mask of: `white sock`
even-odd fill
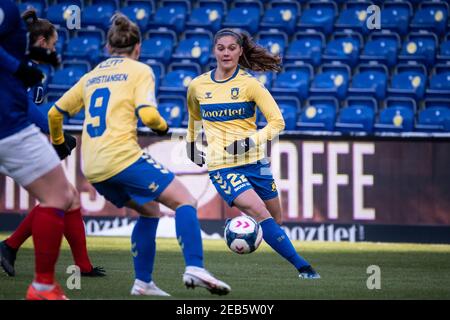
[[[55,285],[44,284],[33,281],[32,284],[33,287],[38,291],[48,291],[52,290],[55,286]]]

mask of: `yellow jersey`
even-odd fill
[[[100,64],[94,69],[85,75],[55,103],[55,107],[61,112],[71,116],[77,114],[84,106],[85,118],[82,135],[82,145],[83,173],[91,183],[95,183],[107,180],[122,171],[136,161],[143,153],[137,141],[137,133],[138,109],[144,107],[156,107],[154,74],[150,66],[134,60],[123,57],[111,57]]]
[[[187,99],[189,115],[189,122],[187,136],[187,142],[195,141],[199,131],[203,127],[208,145],[207,160],[208,170],[213,170],[238,166],[253,163],[265,157],[265,142],[274,138],[284,127],[284,120],[277,104],[267,89],[253,76],[238,66],[235,72],[230,78],[220,81],[215,80],[215,70],[207,72],[192,80],[188,88]],[[246,154],[234,156],[228,153],[223,149],[232,143],[231,142],[249,137],[256,143],[256,147],[251,149]],[[267,120],[267,126],[257,132],[256,117],[256,108],[259,108]]]

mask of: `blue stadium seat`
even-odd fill
[[[410,63],[408,64],[401,64],[396,67],[394,74],[391,79],[391,84],[388,90],[388,94],[391,96],[395,96],[408,97],[415,99],[417,101],[421,100],[424,96],[426,86],[427,82],[427,75],[426,68],[422,65],[414,63]]]
[[[373,130],[375,114],[377,109],[377,104],[374,98],[366,98],[360,97],[362,98],[349,98],[345,101],[346,107],[342,108],[339,113],[338,118],[335,125],[336,130],[344,133],[355,132],[359,132],[372,133]]]
[[[270,90],[272,88],[272,84],[275,77],[275,73],[273,72],[257,72],[249,70],[248,72],[251,74],[259,81],[268,89]]]
[[[66,21],[65,16],[66,18],[67,13],[70,13],[72,11],[68,11],[68,7],[71,5],[67,3],[63,3],[59,4],[49,5],[46,14],[46,18],[54,24],[66,28]]]
[[[66,68],[63,68],[59,70],[55,71],[49,83],[48,87],[51,92],[56,93],[63,93],[69,89],[86,73],[86,69],[82,69],[81,67],[70,67]]]
[[[104,43],[104,34],[102,30],[98,29],[87,29],[81,29],[76,31],[76,36],[69,40],[64,55],[66,59],[76,59],[89,60],[92,65],[96,65],[101,59],[103,55],[101,55]]]
[[[322,50],[325,45],[325,36],[321,33],[314,30],[308,30],[304,32],[297,32],[294,36],[294,40],[290,44],[283,59],[288,63],[292,63],[296,61],[303,61],[307,63],[311,64],[316,67],[321,64]]]
[[[304,10],[300,17],[299,24],[298,22],[297,27],[302,29],[302,30],[311,28],[312,29],[320,29],[324,34],[328,35],[332,33],[334,29],[334,22],[337,12],[337,6],[335,2],[331,1],[310,1],[308,9]]]
[[[64,4],[75,5],[81,8],[83,8],[86,1],[84,0],[49,0],[49,5],[50,3],[59,4]]]
[[[260,18],[260,10],[254,7],[248,7],[243,6],[239,7],[236,7],[229,10],[224,22],[222,23],[222,27],[229,28],[239,28],[244,29],[251,34],[255,34],[258,29]]]
[[[383,5],[381,17],[381,30],[390,30],[398,33],[403,36],[407,34],[409,30],[409,21],[412,15],[413,9],[411,3],[407,1],[386,1]]]
[[[297,122],[297,129],[303,131],[333,131],[335,123],[336,118],[336,114],[339,107],[339,104],[336,98],[330,97],[312,97],[307,100],[305,108],[301,110],[300,115]]]
[[[331,95],[340,99],[345,99],[350,81],[350,74],[351,76],[350,66],[338,63],[333,64],[325,64],[320,67],[318,73],[314,78],[311,85],[310,93],[316,95]]]
[[[450,62],[447,62],[447,64],[437,64],[434,69],[434,73],[430,79],[430,84],[426,92],[427,97],[433,98],[450,98]]]
[[[27,10],[32,9],[36,11],[38,17],[43,17],[43,14],[47,8],[47,4],[45,0],[28,0],[30,1],[25,1],[19,4],[18,5],[20,13],[22,13]]]
[[[272,93],[278,95],[286,95],[296,97],[302,101],[307,98],[308,94],[309,84],[312,78],[313,74],[313,69],[311,65],[302,63],[303,62],[298,62],[294,64],[288,64],[284,66],[284,72],[279,73],[273,83]]]
[[[174,31],[163,28],[153,30],[149,30],[146,34],[146,39],[142,41],[141,50],[141,57],[144,59],[155,59],[162,62],[166,64],[171,60],[172,50],[176,46],[177,42],[177,37]]]
[[[179,64],[176,68],[172,68],[171,69],[169,65],[169,70],[166,74],[166,76],[162,79],[161,84],[159,91],[161,95],[165,95],[176,94],[185,95],[188,87],[191,81],[200,74],[200,71],[194,71],[193,68],[189,68],[187,67],[194,65],[192,64],[185,66],[183,64]]]
[[[403,44],[402,49],[399,55],[399,60],[403,62],[413,60],[419,63],[423,63],[429,66],[433,65],[435,61],[435,58],[438,45],[438,39],[436,35],[432,33],[426,31],[422,31],[417,33],[412,33],[407,36],[407,40]]]
[[[349,31],[343,32],[338,32],[333,34],[332,39],[325,48],[322,59],[324,63],[329,63],[335,61],[340,61],[349,65],[352,67],[358,63],[359,57],[359,53],[363,43],[363,39],[360,33]]]
[[[146,32],[147,28],[150,18],[154,12],[154,5],[153,1],[133,0],[127,0],[126,5],[121,8],[121,12],[128,17],[139,26],[141,32]]]
[[[446,107],[430,107],[426,108],[419,112],[418,119],[416,126],[416,129],[420,131],[431,132],[450,132],[450,108]]]
[[[282,113],[285,123],[285,130],[296,130],[296,123],[298,115],[298,111],[300,110],[300,103],[298,99],[294,97],[286,96],[274,96],[274,98],[277,103],[281,113]],[[256,124],[259,129],[264,127],[267,125],[267,121],[265,117],[259,108],[257,108],[256,115]]]
[[[227,11],[227,6],[224,0],[200,0],[198,8],[193,9],[188,21],[186,22],[186,26],[190,28],[204,28],[216,33],[221,27],[222,22]]]
[[[186,100],[184,96],[170,95],[161,95],[157,97],[158,101],[158,109],[161,115],[167,122],[170,127],[175,128],[181,127],[184,116],[185,111],[187,108]]]
[[[209,60],[211,52],[212,44],[212,36],[211,32],[204,29],[195,31],[189,30],[184,33],[185,39],[181,40],[178,45],[173,55],[173,61],[177,61],[181,60],[186,59],[199,63],[203,66],[207,64]]]
[[[261,31],[256,35],[257,43],[264,47],[273,54],[283,56],[288,42],[288,37],[284,32],[276,30],[272,30],[268,31]]]
[[[414,112],[409,108],[401,106],[393,106],[381,110],[378,118],[374,126],[375,132],[409,132],[413,131],[414,127]]]
[[[448,61],[450,61],[450,33],[448,33],[445,38],[445,41],[441,42],[440,45],[439,51],[437,55],[437,59],[438,63],[444,63]]]
[[[165,75],[165,65],[160,62],[154,59],[146,59],[140,58],[140,62],[142,62],[148,65],[152,68],[155,78],[155,93],[158,94],[159,86],[160,86],[161,80]]]
[[[366,43],[360,56],[360,60],[365,62],[372,61],[378,61],[385,64],[389,67],[395,66],[397,62],[397,51],[399,50],[401,41],[400,36],[396,33],[385,30],[386,31],[376,32],[370,34],[369,39]]]
[[[299,3],[295,1],[285,1],[279,0],[277,1],[271,1],[269,4],[269,8],[265,11],[262,19],[260,25],[260,30],[275,29],[283,31],[291,35],[294,33],[296,27],[297,19],[301,12],[301,8]]]
[[[367,12],[367,8],[371,5],[371,2],[365,1],[350,1],[345,4],[345,9],[341,11],[335,25],[336,30],[340,30],[349,29],[365,34],[369,32],[366,21],[369,16]]]
[[[430,30],[442,36],[447,30],[447,25],[449,6],[445,1],[427,1],[421,3],[419,9],[415,13],[410,25],[413,30]]]
[[[163,6],[157,9],[153,17],[149,22],[149,27],[154,28],[165,27],[170,28],[176,31],[176,33],[181,34],[184,30],[187,15],[190,14],[191,6],[190,2],[186,0],[163,0],[162,3]]]
[[[94,26],[99,28],[106,32],[109,28],[110,24],[110,20],[116,10],[115,6],[110,3],[99,3],[101,4],[96,4],[85,7],[82,12],[82,22],[83,26]]]
[[[351,86],[348,91],[350,95],[355,96],[368,96],[376,98],[378,100],[382,100],[386,97],[386,93],[389,73],[386,65],[376,63],[364,64],[359,65],[356,69],[356,73],[353,77]]]

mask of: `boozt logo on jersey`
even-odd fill
[[[255,113],[255,102],[239,102],[237,103],[232,103],[210,104],[201,104],[200,106],[202,114],[202,119],[210,121],[227,121],[239,119],[245,119],[253,117]]]
[[[239,98],[239,88],[234,87],[236,88],[231,88],[231,99],[235,100]]]

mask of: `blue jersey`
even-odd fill
[[[28,120],[28,97],[26,89],[20,79],[16,78],[13,74],[17,69],[21,60],[25,58],[27,42],[26,29],[24,23],[21,18],[19,10],[14,2],[10,0],[0,0],[0,95],[1,99],[0,116],[0,139],[7,137],[21,130],[32,123]]]
[[[47,116],[40,111],[38,105],[42,104],[46,93],[48,79],[43,79],[43,81],[35,86],[28,89],[29,104],[28,111],[28,117],[30,121],[38,126],[43,133],[49,134],[49,129],[48,120]],[[38,68],[38,65],[32,62],[31,62],[33,67]]]

